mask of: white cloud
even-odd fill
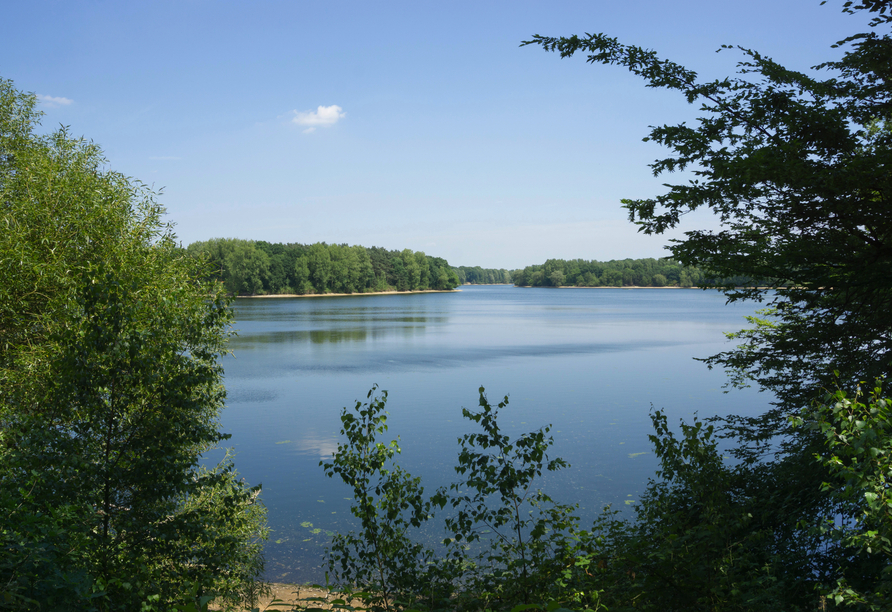
[[[56,108],[69,105],[73,103],[73,100],[63,97],[57,97],[39,94],[37,96],[40,104],[47,108]]]
[[[336,105],[324,106],[320,105],[316,111],[293,111],[294,115],[291,121],[295,124],[308,127],[302,132],[307,133],[311,133],[318,127],[330,127],[346,116],[341,107]]]

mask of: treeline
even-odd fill
[[[457,274],[461,284],[512,284],[513,272],[505,269],[485,269],[478,266],[472,267],[461,266],[452,268]]]
[[[399,251],[381,248],[318,243],[310,245],[273,243],[229,238],[219,238],[190,244],[186,249],[191,255],[208,257],[212,278],[221,282],[229,293],[235,295],[356,293],[390,291],[451,290],[460,284],[459,277],[445,259],[406,249]]]
[[[516,286],[567,286],[596,287],[600,286],[615,287],[629,286],[656,287],[674,286],[681,287],[693,287],[712,282],[703,271],[696,267],[684,266],[671,259],[648,259],[628,259],[603,262],[598,261],[549,259],[544,264],[529,266],[514,273],[513,279]]]
[[[777,286],[787,284],[778,280],[758,279],[742,276],[718,278],[695,266],[685,266],[670,258],[660,259],[635,259],[613,260],[606,262],[595,261],[550,259],[541,265],[528,266],[522,270],[515,270],[511,274],[515,286],[546,287],[550,286],[607,287],[635,286],[640,287],[659,287],[746,286]]]
[[[263,546],[268,532],[259,486],[251,487],[239,476],[228,453],[216,465],[206,454],[230,437],[219,429],[225,399],[221,364],[233,316],[220,284],[200,282],[204,266],[180,250],[153,192],[109,169],[101,150],[86,138],[71,138],[64,127],[50,134],[40,128],[37,96],[15,90],[11,82],[0,78],[0,291],[0,610],[104,612],[205,610],[211,597],[220,609],[251,609],[265,588]]]

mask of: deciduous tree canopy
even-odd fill
[[[210,594],[237,601],[251,594],[264,564],[259,540],[264,536],[265,513],[254,490],[238,479],[228,458],[211,470],[199,467],[200,454],[224,441],[217,419],[225,397],[218,357],[224,352],[231,315],[219,284],[200,282],[200,264],[177,248],[152,191],[106,168],[99,148],[62,130],[39,136],[35,96],[17,91],[7,79],[0,83],[0,365],[0,608],[138,610],[143,604],[167,607],[189,595]]]
[[[740,345],[705,361],[728,369],[735,384],[756,383],[776,397],[775,407],[757,418],[719,417],[717,435],[732,438],[735,463],[729,466],[720,456],[712,429],[700,423],[685,427],[679,440],[657,414],[654,440],[662,468],[638,509],[638,523],[629,530],[607,528],[604,554],[624,561],[605,563],[604,584],[616,597],[610,609],[808,609],[817,605],[816,586],[838,603],[889,610],[892,560],[887,547],[876,545],[875,535],[889,532],[889,512],[878,508],[876,457],[889,453],[889,444],[876,433],[888,431],[887,402],[875,391],[870,409],[858,403],[858,435],[846,434],[849,403],[837,402],[835,411],[813,406],[831,388],[856,389],[862,381],[881,379],[892,371],[892,119],[890,5],[885,1],[845,1],[843,12],[872,14],[871,29],[836,43],[846,50],[841,60],[823,63],[808,72],[787,69],[752,49],[728,49],[743,56],[737,76],[705,83],[691,70],[603,34],[566,37],[535,36],[528,42],[569,57],[580,51],[594,64],[619,65],[642,77],[648,86],[671,89],[702,106],[698,123],[653,127],[648,138],[669,148],[672,154],[650,165],[656,175],[678,171],[691,178],[650,199],[622,201],[642,232],[659,234],[677,225],[684,213],[704,207],[714,211],[721,223],[720,230],[691,230],[669,247],[675,260],[720,280],[740,277],[777,279],[788,287],[779,291],[723,285],[729,300],[749,299],[769,303],[763,318],[751,318],[752,328],[731,335]],[[843,537],[826,528],[826,521],[842,527]],[[855,469],[834,469],[845,462],[859,464]]]
[[[380,247],[367,247],[318,243],[311,245],[273,243],[235,239],[213,239],[190,244],[186,249],[191,255],[208,257],[213,278],[221,281],[231,295],[284,294],[363,293],[389,291],[452,290],[459,284],[459,277],[444,259],[405,249],[401,251],[389,251]]]
[[[712,280],[704,275],[700,269],[690,266],[684,266],[670,259],[649,259],[598,261],[549,259],[544,264],[529,266],[513,273],[514,284],[518,286],[545,286],[612,287],[632,286],[647,287],[691,287],[712,284]],[[764,284],[764,280],[738,277],[730,281],[741,285]]]
[[[586,52],[589,62],[619,65],[642,77],[649,86],[677,90],[691,102],[699,102],[704,114],[697,125],[666,125],[653,128],[648,138],[669,148],[673,154],[650,165],[655,175],[686,169],[694,178],[685,183],[668,185],[668,192],[650,199],[623,201],[631,219],[646,233],[659,233],[676,226],[684,213],[703,207],[713,210],[723,223],[720,231],[691,230],[669,247],[677,262],[701,268],[716,278],[746,277],[780,279],[791,288],[776,294],[758,288],[728,289],[729,299],[769,301],[775,318],[740,335],[744,346],[711,359],[711,363],[730,367],[774,392],[789,406],[805,406],[836,369],[845,381],[865,380],[890,372],[892,304],[892,171],[892,133],[888,128],[892,106],[889,78],[892,61],[892,39],[884,31],[890,21],[887,2],[846,2],[846,11],[867,10],[875,13],[874,30],[839,42],[850,47],[842,60],[817,66],[826,78],[786,68],[750,49],[735,49],[744,56],[737,77],[701,83],[695,72],[639,47],[625,45],[603,34],[557,38],[538,36],[524,44],[537,44],[564,57]]]

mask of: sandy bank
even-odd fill
[[[309,586],[283,583],[269,583],[270,593],[266,596],[259,598],[256,609],[263,610],[280,610],[287,611],[308,608],[328,610],[335,609],[343,609],[342,605],[332,604],[332,601],[338,599],[339,595],[326,589]],[[213,611],[220,611],[220,607],[212,602],[208,608]],[[362,602],[358,601],[349,601],[348,605],[360,606]]]

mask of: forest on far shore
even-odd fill
[[[514,272],[506,269],[489,269],[478,266],[460,266],[452,268],[457,274],[461,284],[511,284]]]
[[[233,295],[359,293],[398,291],[451,290],[460,284],[459,277],[445,259],[406,249],[400,251],[381,248],[318,243],[310,245],[273,243],[229,238],[219,238],[189,244],[186,250],[189,254],[208,257],[211,278],[222,282],[227,292]]]
[[[685,266],[671,258],[626,259],[606,261],[549,259],[544,263],[515,270],[483,268],[479,266],[451,266],[445,259],[410,250],[389,250],[384,248],[318,243],[310,245],[295,243],[287,244],[229,238],[217,238],[190,244],[185,250],[191,255],[207,257],[209,264],[209,279],[220,281],[230,295],[300,295],[341,293],[345,294],[398,291],[451,290],[462,284],[513,284],[519,287],[677,287],[778,285],[783,283],[745,277],[718,278],[695,266]]]
[[[671,258],[613,260],[606,262],[599,261],[550,259],[543,264],[528,266],[521,270],[516,270],[511,273],[514,286],[549,287],[573,286],[584,287],[621,287],[626,286],[649,287],[696,287],[713,285],[728,286],[775,285],[779,283],[741,276],[718,278],[695,266],[685,266]]]

